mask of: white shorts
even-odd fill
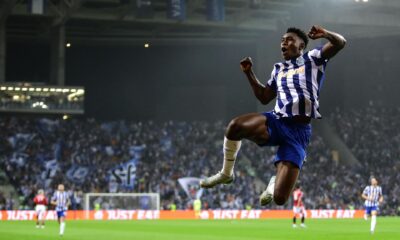
[[[304,214],[305,216],[305,210],[304,206],[300,207],[298,207],[294,206],[293,209],[293,213],[296,214]]]
[[[46,210],[46,206],[44,205],[36,205],[35,210],[37,214],[38,215],[42,215]]]

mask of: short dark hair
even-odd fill
[[[291,27],[287,29],[286,33],[294,33],[304,41],[305,47],[303,48],[306,48],[308,44],[308,37],[306,33],[302,30],[298,28],[292,27]]]

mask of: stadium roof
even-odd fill
[[[314,24],[318,24],[340,30],[345,36],[354,37],[400,36],[400,1],[396,0],[379,1],[375,0],[270,0],[225,0],[225,20],[220,22],[214,22],[206,20],[206,0],[186,0],[186,19],[182,21],[167,19],[167,0],[151,0],[151,12],[141,16],[137,0],[48,0],[49,4],[43,14],[32,14],[29,10],[29,1],[10,0],[0,2],[1,19],[7,19],[7,34],[10,39],[45,38],[51,27],[64,23],[66,24],[66,34],[69,39],[108,42],[131,42],[155,39],[163,41],[191,40],[196,41],[205,41],[228,40],[237,41],[252,40],[269,33],[290,25],[297,25],[304,27]]]

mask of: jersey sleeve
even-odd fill
[[[327,61],[328,63],[328,59],[323,58],[322,55],[322,46],[311,50],[307,53],[309,58],[314,62],[316,66],[321,66],[322,64],[325,68]]]
[[[57,200],[57,196],[56,193],[58,192],[54,192],[52,198],[51,196],[51,201],[56,201]]]
[[[365,187],[365,189],[364,189],[362,194],[364,195],[368,195],[368,193],[369,187],[367,187],[369,186]]]
[[[298,196],[297,192],[294,192],[293,197],[295,202],[296,201],[298,200]]]
[[[277,87],[276,82],[276,78],[277,72],[278,70],[276,66],[274,66],[273,71],[272,69],[271,75],[266,85],[272,89],[274,90],[272,91],[276,91]]]

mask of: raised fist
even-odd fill
[[[314,40],[316,39],[323,38],[324,38],[326,34],[326,30],[320,26],[316,25],[312,26],[308,34],[308,37]]]
[[[243,59],[240,62],[240,66],[243,72],[247,72],[251,70],[253,63],[252,64],[252,59],[249,57],[247,57]]]

